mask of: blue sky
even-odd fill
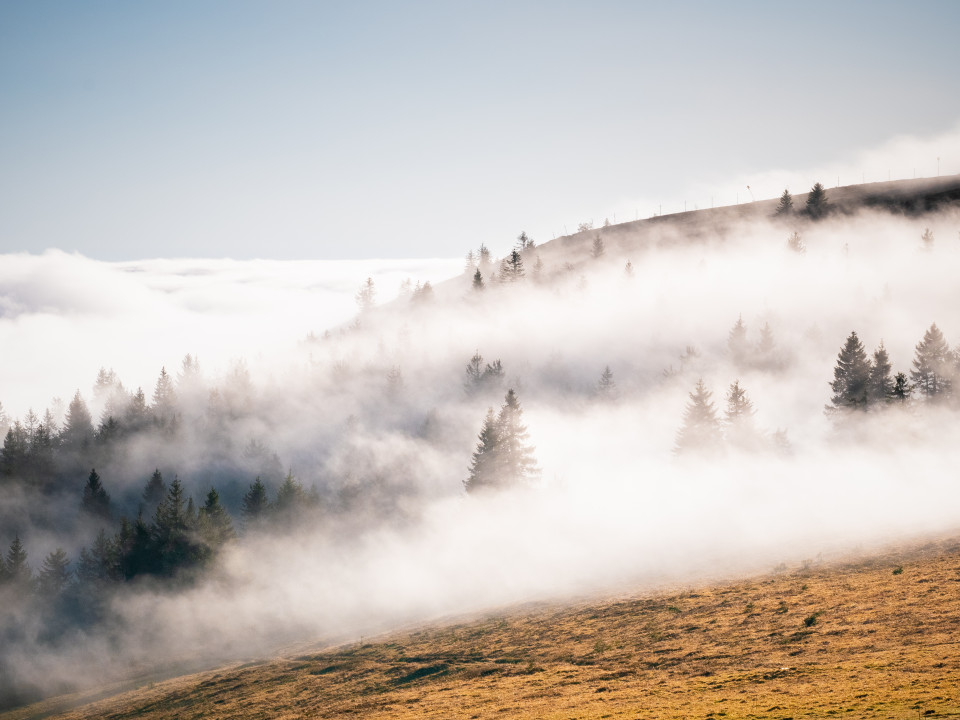
[[[663,202],[664,211],[734,201],[734,187],[782,169],[807,176],[881,146],[898,136],[935,137],[957,130],[960,6],[957,2],[739,3],[307,2],[37,2],[0,2],[0,252],[62,250],[109,261],[161,257],[303,258],[452,257],[484,242],[502,253],[523,228],[541,242],[587,219],[647,217]],[[937,153],[946,171],[960,172],[960,159],[932,145],[873,174],[932,174]]]

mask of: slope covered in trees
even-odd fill
[[[842,189],[825,188],[828,210],[813,219],[801,194],[777,215],[775,201],[696,215],[584,229],[580,235],[537,242],[526,234],[468,252],[462,275],[443,283],[405,282],[397,292],[357,277],[357,320],[308,335],[283,365],[265,367],[252,355],[225,370],[210,371],[185,347],[179,364],[158,356],[156,379],[134,390],[106,363],[87,388],[50,388],[71,400],[14,417],[0,411],[1,675],[5,704],[87,682],[89,666],[105,677],[123,677],[131,665],[234,658],[304,638],[330,637],[498,603],[609,587],[630,578],[679,578],[728,563],[735,569],[766,552],[805,552],[848,539],[947,527],[959,520],[960,488],[943,469],[959,461],[952,433],[959,421],[960,291],[953,277],[960,257],[960,219],[938,185],[939,213],[857,213]],[[882,490],[865,492],[860,476]]]

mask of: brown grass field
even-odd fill
[[[493,617],[426,628],[312,654],[271,659],[172,679],[89,703],[55,716],[55,708],[84,701],[82,696],[57,699],[1,715],[2,720],[44,717],[69,718],[551,718],[644,718],[923,718],[960,717],[960,537],[882,551],[869,557],[778,572],[733,583],[563,606],[527,606]]]

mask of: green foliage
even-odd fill
[[[258,476],[243,498],[242,505],[242,514],[245,525],[249,528],[255,528],[262,527],[265,522],[269,508],[270,507],[265,486]]]
[[[903,566],[899,566],[893,570],[892,573],[894,575],[901,575],[903,572]]]

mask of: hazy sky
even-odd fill
[[[588,219],[648,217],[662,201],[665,211],[733,202],[753,176],[757,193],[776,193],[779,168],[809,178],[838,161],[848,171],[841,183],[935,174],[939,154],[943,172],[960,172],[955,148],[920,142],[890,161],[859,168],[861,154],[901,136],[935,139],[958,129],[960,96],[955,90],[960,57],[960,4],[953,2],[659,3],[391,2],[15,2],[0,0],[0,253],[57,247],[107,261],[180,256],[284,259],[460,256],[483,241],[502,254],[522,228],[541,242]]]

